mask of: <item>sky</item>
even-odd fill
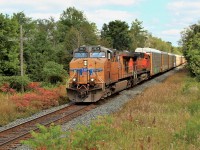
[[[191,25],[198,22],[200,19],[200,0],[0,0],[0,13],[11,15],[14,13],[21,12],[23,11],[28,17],[32,17],[34,19],[47,19],[51,17],[55,18],[56,21],[60,18],[60,14],[69,7],[74,7],[79,10],[83,12],[89,21],[95,23],[100,31],[104,23],[108,24],[110,21],[119,20],[127,22],[131,27],[131,23],[136,19],[143,22],[143,27],[147,30],[154,36],[161,38],[162,40],[171,42],[173,46],[178,46],[178,42],[181,36],[180,32]]]

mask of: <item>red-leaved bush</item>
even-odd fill
[[[28,88],[32,90],[32,92],[26,93],[22,95],[13,95],[11,98],[15,103],[19,109],[26,107],[26,108],[30,107],[34,107],[38,109],[44,109],[48,108],[52,106],[57,106],[59,104],[58,101],[61,96],[60,90],[59,88],[55,89],[45,89],[40,87],[39,84],[40,83],[30,83],[28,86]]]
[[[30,82],[26,87],[27,90],[38,90],[36,89],[40,88],[40,83],[38,82]]]
[[[4,83],[0,88],[0,92],[8,93],[12,94],[17,92],[13,89],[13,87],[12,89],[8,83]]]

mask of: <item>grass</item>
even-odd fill
[[[123,110],[114,115],[115,121],[117,126],[121,127],[126,134],[122,134],[118,140],[113,141],[109,149],[117,148],[119,146],[128,149],[131,147],[137,149],[197,149],[200,145],[200,105],[200,89],[199,87],[200,83],[197,83],[194,79],[190,78],[185,70],[184,70],[168,78],[164,83],[158,84],[145,90],[142,94],[136,97],[135,99],[124,106]],[[127,138],[127,136],[132,137],[133,141],[122,143],[120,141]]]
[[[99,119],[95,121],[88,127],[81,127],[77,130],[67,132],[65,140],[67,145],[66,145],[60,149],[93,149],[91,150],[100,149],[106,150],[108,149],[113,150],[120,149],[127,150],[131,149],[142,150],[150,149],[155,150],[165,149],[178,150],[198,150],[200,146],[200,83],[189,76],[186,70],[182,70],[166,79],[163,83],[158,84],[148,88],[141,94],[125,105],[122,110],[110,116]],[[32,142],[36,141],[34,138]]]
[[[17,119],[27,117],[41,110],[33,108],[30,107],[26,108],[21,109],[23,108],[21,108],[19,109],[16,105],[11,99],[11,95],[7,94],[4,94],[0,93],[0,126],[6,125],[7,124]]]
[[[7,123],[8,122],[9,122],[15,118],[16,116],[15,117],[16,112],[16,108],[14,104],[11,102],[9,98],[10,98],[9,95],[0,94],[0,115],[1,113],[0,118],[0,126]]]

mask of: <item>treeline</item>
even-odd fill
[[[185,57],[186,58],[188,63],[187,64],[188,68],[190,71],[192,75],[196,76],[199,81],[200,81],[200,22],[196,24],[194,24],[192,25],[187,28],[183,31],[182,30],[180,44],[182,45],[183,53]]]
[[[72,50],[82,45],[101,45],[119,50],[127,50],[134,51],[136,47],[149,47],[156,48],[163,51],[179,53],[180,49],[172,46],[171,42],[166,42],[158,38],[153,36],[142,26],[142,22],[136,19],[132,23],[130,27],[126,22],[118,20],[112,21],[107,24],[104,24],[100,32],[97,29],[96,25],[88,20],[82,11],[80,11],[73,7],[70,7],[63,11],[58,21],[56,21],[51,17],[48,19],[41,19],[35,20],[27,16],[23,12],[15,13],[11,16],[0,14],[0,76],[16,76],[20,75],[20,64],[19,51],[20,47],[19,43],[20,31],[20,24],[23,28],[23,38],[24,60],[24,68],[26,76],[33,81],[48,81],[46,82],[62,81],[62,78],[67,75],[66,72],[69,62],[72,57]]]

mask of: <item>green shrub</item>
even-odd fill
[[[42,74],[43,74],[44,81],[49,82],[52,84],[55,84],[59,82],[63,82],[64,77],[66,73],[64,69],[63,70],[63,65],[61,65],[55,62],[51,61],[48,62],[44,65]]]
[[[92,122],[89,127],[87,126],[79,125],[76,131],[69,131],[65,133],[63,132],[62,131],[60,126],[56,126],[52,125],[48,128],[45,127],[41,125],[38,125],[39,128],[41,133],[31,132],[31,134],[33,138],[28,140],[22,141],[22,143],[29,146],[34,149],[46,149],[51,150],[72,149],[97,149],[102,143],[107,142],[111,139],[110,135],[114,132],[114,128],[111,128],[112,121],[113,121],[111,117],[107,117],[103,118],[99,118],[98,120]]]
[[[89,149],[97,149],[99,144],[105,141],[107,141],[108,143],[110,133],[112,133],[113,129],[112,127],[111,129],[112,118],[110,117],[106,117],[104,121],[102,123],[102,120],[93,121],[90,125],[89,127],[85,126],[79,126],[79,129],[74,132],[73,134],[72,148],[77,149],[82,149],[80,148]]]
[[[182,48],[183,52],[184,55],[187,60],[187,66],[191,73],[200,81],[200,53],[199,49],[200,45],[200,23],[196,23],[196,24],[191,25],[183,31],[180,33],[182,34],[180,42],[182,44]]]
[[[7,84],[9,84],[10,88],[12,88],[18,91],[20,91],[22,85],[25,87],[26,86],[30,83],[30,79],[26,76],[23,77],[19,76],[0,76],[0,86],[6,83]]]
[[[28,140],[22,141],[22,143],[29,146],[34,149],[40,149],[57,150],[66,149],[67,141],[66,137],[63,137],[63,133],[61,129],[61,126],[56,126],[52,124],[49,128],[46,127],[42,125],[38,125],[38,127],[40,131],[39,133],[32,131],[31,134],[33,138]]]

